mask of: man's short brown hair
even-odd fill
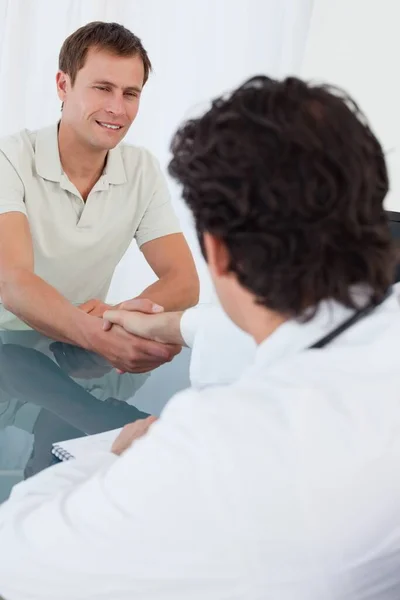
[[[83,26],[67,37],[62,46],[59,56],[59,69],[70,76],[72,84],[74,84],[78,71],[84,66],[88,50],[93,47],[107,51],[118,56],[140,56],[143,62],[144,70],[144,75],[143,86],[148,78],[152,67],[147,53],[142,44],[140,39],[129,30],[123,26],[117,23],[109,23],[97,21]]]

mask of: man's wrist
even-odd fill
[[[183,312],[166,312],[151,316],[149,331],[149,337],[155,341],[162,343],[178,344],[176,345],[187,346],[181,334],[180,323]]]
[[[97,352],[101,340],[106,334],[103,328],[103,319],[89,315],[83,312],[79,322],[80,330],[80,338],[78,342],[81,347],[92,352]]]

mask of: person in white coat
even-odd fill
[[[0,509],[0,593],[8,600],[81,600],[86,599],[139,600],[399,600],[400,589],[400,306],[392,287],[394,255],[383,203],[389,185],[383,150],[357,107],[343,93],[294,78],[278,81],[259,75],[215,102],[203,116],[183,124],[173,139],[170,172],[183,185],[183,196],[194,215],[201,245],[225,314],[257,344],[255,360],[236,382],[182,391],[168,403],[159,420],[123,431],[112,452],[103,452],[57,465],[16,486],[9,500]],[[180,313],[141,314],[124,310],[104,314],[109,324],[118,323],[138,335],[183,345],[190,329]]]

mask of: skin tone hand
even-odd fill
[[[139,299],[122,302],[117,308],[104,313],[104,329],[108,330],[113,326],[120,326],[126,331],[142,338],[160,343],[178,345],[182,347],[186,345],[181,333],[180,323],[183,312],[173,312],[153,311],[153,315],[148,311],[144,311],[138,312],[137,303]]]
[[[113,315],[116,310],[132,311],[140,315],[140,313],[150,315],[164,313],[164,308],[150,300],[139,298],[125,301],[113,307],[107,309],[109,315]],[[104,311],[103,315],[104,321],[103,328],[106,332],[111,329],[115,321],[108,320],[104,314],[107,311]],[[140,335],[133,330],[125,329],[133,334]],[[122,326],[124,324],[118,323]],[[146,337],[144,334],[142,337]]]
[[[132,300],[130,301],[124,302],[117,308],[105,311],[104,316],[104,323],[103,328],[107,331],[111,329],[114,324],[122,326],[125,330],[130,333],[146,339],[152,339],[151,332],[151,324],[155,315],[154,313],[163,313],[163,310],[159,310],[152,312],[144,310],[139,311],[137,307],[139,300]]]
[[[98,317],[103,318],[105,312],[109,310],[134,310],[146,313],[150,312],[151,313],[163,312],[163,307],[147,299],[137,298],[138,299],[129,300],[116,305],[109,305],[98,299],[91,299],[82,304],[80,304],[78,308],[87,314]],[[108,325],[103,329],[107,330],[111,328],[111,323],[108,322]],[[132,306],[132,308],[128,307]]]
[[[109,310],[117,307],[113,307],[97,299],[92,299],[80,305],[79,304],[79,309],[87,314],[98,317],[102,318],[105,311]]]
[[[122,454],[125,450],[131,446],[134,441],[146,434],[150,427],[158,418],[151,416],[147,418],[138,420],[125,426],[113,444],[112,448],[112,452],[118,456]]]
[[[109,321],[104,321],[103,326],[103,330],[112,337],[118,332],[132,339],[132,345],[138,351],[142,351],[145,353],[143,357],[149,352],[153,352],[152,348],[155,343],[149,336],[144,335],[145,331],[136,332],[128,329],[124,329],[117,324],[112,325]],[[123,303],[118,306],[128,306],[133,313],[139,317],[146,318],[150,320],[157,316],[164,316],[163,308],[149,300],[143,299],[135,299]],[[170,360],[181,351],[181,345],[179,341],[169,340],[161,340],[155,345],[155,349],[169,352],[170,356],[169,358],[161,361],[157,364],[152,365],[153,370],[168,360]],[[127,370],[117,366],[117,369],[121,374]],[[142,365],[140,372],[146,372],[152,368],[145,369]],[[165,313],[167,315],[173,313]],[[115,363],[112,361],[115,367]]]
[[[148,372],[157,368],[163,364],[170,361],[181,351],[181,347],[176,345],[158,344],[153,341],[143,339],[127,332],[122,328],[117,325],[107,332],[103,330],[102,320],[94,317],[94,320],[99,322],[99,328],[98,337],[96,340],[96,352],[105,357],[119,372],[142,373]]]

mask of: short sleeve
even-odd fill
[[[182,230],[178,219],[172,206],[170,196],[165,178],[154,158],[155,173],[156,181],[152,197],[135,234],[135,238],[139,247],[145,243],[164,236],[177,233],[181,233]]]
[[[24,185],[16,170],[3,152],[0,151],[0,214],[4,214],[10,212],[20,212],[27,215],[24,199]]]

